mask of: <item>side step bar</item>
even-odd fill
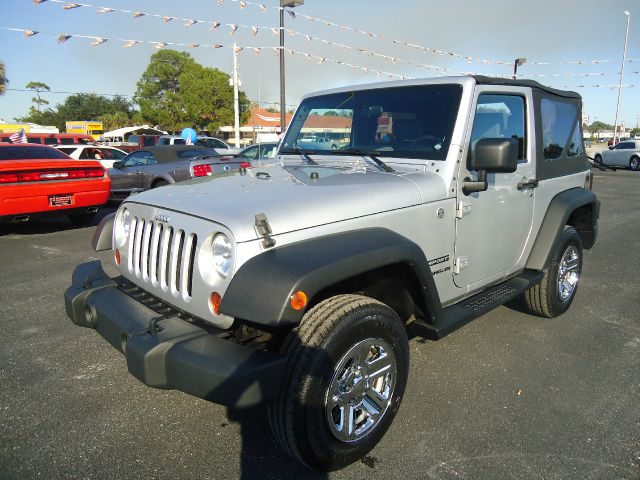
[[[543,272],[534,270],[526,270],[517,276],[509,279],[504,282],[479,293],[458,303],[443,309],[439,317],[433,325],[420,320],[416,320],[410,324],[411,331],[416,335],[433,340],[439,339],[499,306],[517,297],[531,287],[539,283],[543,278]]]

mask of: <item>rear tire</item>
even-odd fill
[[[636,156],[635,156],[630,159],[629,166],[630,170],[634,171],[638,171],[640,168],[640,158]]]
[[[569,227],[562,232],[555,245],[553,254],[548,266],[543,270],[544,276],[541,282],[527,290],[524,294],[524,300],[529,310],[533,313],[540,316],[550,318],[556,317],[565,312],[571,304],[577,292],[582,264],[582,242],[575,228]]]
[[[156,188],[168,185],[170,183],[164,180],[159,180],[155,182],[154,183],[152,187],[152,188]]]
[[[75,225],[84,226],[88,225],[93,224],[96,216],[96,212],[88,212],[84,213],[78,213],[68,214],[69,220]]]
[[[269,408],[269,420],[274,434],[285,451],[300,462],[320,471],[337,470],[362,458],[378,443],[390,425],[400,405],[407,381],[409,358],[408,340],[405,327],[396,313],[387,306],[371,298],[358,295],[337,295],[318,304],[305,315],[300,325],[289,333],[281,350],[288,360],[280,392]]]

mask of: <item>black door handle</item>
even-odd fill
[[[524,181],[517,184],[517,186],[518,190],[522,190],[536,188],[538,185],[538,180],[534,179],[524,182]]]

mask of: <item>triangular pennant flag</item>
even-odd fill
[[[64,34],[59,34],[57,37],[56,41],[60,44],[65,42],[72,37],[72,35]]]
[[[189,19],[184,25],[185,27],[189,27],[197,23],[197,20],[191,19]]]
[[[253,47],[253,49],[256,54],[260,54],[261,50],[261,48],[257,47]]]
[[[24,30],[23,32],[23,36],[27,38],[35,35],[39,33],[40,32],[29,30]]]
[[[174,19],[174,17],[168,16],[163,16],[162,19],[164,23],[167,23]]]
[[[287,12],[294,20],[296,17],[296,13],[292,10],[287,10]]]
[[[152,43],[155,49],[161,49],[167,46],[167,43],[163,42],[149,42]]]
[[[219,48],[223,48],[223,45],[218,44],[214,44],[213,47],[213,48],[217,49]]]
[[[189,46],[192,48],[197,48],[201,45],[197,43],[191,43]]]
[[[263,4],[258,4],[258,6],[261,10],[263,13],[267,11],[267,6]]]
[[[251,33],[253,37],[256,37],[257,34],[259,29],[257,27],[253,26],[251,28]]]
[[[141,42],[137,40],[128,40],[121,46],[124,48],[130,48],[134,46],[139,43]]]
[[[247,3],[242,1],[240,1],[239,4],[240,5],[240,9],[244,9],[247,5]]]
[[[106,42],[109,39],[107,39],[100,37],[95,37],[95,40],[89,45],[93,46],[97,46]]]
[[[110,13],[116,10],[111,8],[105,7],[101,7],[97,9],[96,12],[101,14],[106,13]]]
[[[33,0],[34,5],[36,5],[36,6],[41,4],[42,3],[46,2],[48,0]]]
[[[133,13],[133,17],[136,18],[138,18],[146,15],[145,13],[138,11],[137,11]]]
[[[220,26],[220,22],[215,21],[211,23],[211,27],[210,30],[215,30]]]
[[[238,25],[232,24],[230,24],[231,32],[230,30],[229,34],[232,35],[237,31],[238,27]]]
[[[64,11],[65,10],[68,10],[76,8],[83,6],[77,3],[70,3],[68,4],[63,6]]]

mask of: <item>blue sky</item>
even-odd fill
[[[561,75],[534,78],[553,87],[575,89],[584,96],[584,112],[593,119],[614,123],[617,88],[595,88],[591,85],[614,85],[618,84],[626,24],[625,10],[632,12],[627,59],[637,60],[626,64],[624,84],[636,84],[622,90],[620,116],[628,126],[635,127],[640,110],[640,3],[636,0],[536,0],[458,0],[438,1],[416,0],[305,0],[295,19],[286,14],[285,25],[300,35],[286,35],[286,47],[313,55],[310,61],[301,54],[287,55],[287,103],[296,104],[305,93],[331,87],[380,81],[389,77],[370,72],[376,70],[409,77],[430,77],[440,73],[423,66],[441,67],[447,73],[463,71],[491,75],[510,74],[510,67],[496,63],[526,56],[527,62],[518,72],[529,75]],[[122,39],[207,45],[220,44],[226,47],[172,47],[189,51],[198,62],[231,73],[232,58],[231,46],[234,41],[245,48],[239,55],[241,86],[252,100],[279,101],[278,58],[269,47],[278,45],[278,37],[267,28],[260,28],[254,37],[250,27],[278,27],[278,3],[272,0],[256,0],[266,6],[266,13],[252,3],[242,8],[239,1],[227,0],[77,0],[95,6],[222,23],[214,32],[203,22],[185,28],[183,20],[164,21],[149,14],[138,18],[118,11],[100,14],[88,6],[64,11],[63,4],[46,1],[36,6],[32,0],[3,0],[3,14],[0,24],[1,61],[5,62],[10,88],[21,89],[30,81],[45,81],[53,91],[133,95],[139,79],[155,49],[146,42],[124,49]],[[28,112],[32,93],[9,90],[0,100],[0,117],[9,121]],[[60,33],[108,38],[101,46],[90,46],[91,39],[73,37],[59,45],[55,38]],[[385,37],[380,38],[306,19],[303,14]],[[438,54],[391,41],[398,40],[446,52]],[[41,32],[29,38],[5,28],[27,29]],[[66,94],[52,94],[45,96],[52,104],[63,102]],[[488,60],[493,63],[469,62],[447,53]],[[566,62],[608,60],[614,62],[575,64]],[[243,25],[232,35],[227,24]],[[326,43],[321,40],[352,47],[347,49]],[[331,61],[350,63],[358,68],[337,64]],[[265,47],[257,54],[252,47]]]

